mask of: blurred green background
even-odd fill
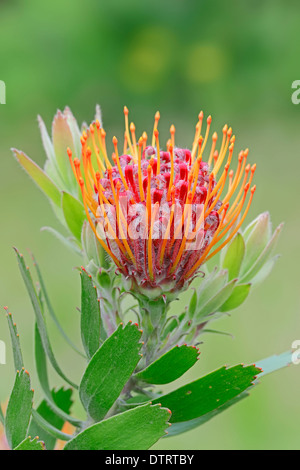
[[[253,292],[247,302],[229,318],[220,319],[213,327],[230,332],[235,338],[213,335],[204,337],[201,360],[185,380],[201,375],[224,364],[249,363],[289,349],[294,340],[300,339],[299,268],[299,196],[300,148],[299,129],[300,107],[291,103],[291,83],[299,78],[299,33],[300,7],[298,1],[256,0],[211,1],[207,0],[85,1],[0,0],[0,79],[5,81],[7,89],[7,105],[0,105],[0,188],[1,226],[0,263],[0,304],[9,306],[18,324],[27,368],[33,371],[33,313],[19,273],[12,246],[17,246],[25,255],[30,248],[39,261],[58,315],[74,340],[78,341],[79,276],[73,268],[81,262],[49,234],[39,231],[45,224],[60,228],[46,200],[14,160],[10,151],[11,146],[20,148],[42,165],[45,159],[37,124],[37,114],[41,114],[49,129],[56,109],[69,105],[79,121],[93,120],[95,103],[100,103],[108,136],[123,135],[123,106],[127,105],[140,133],[145,129],[151,132],[155,110],[160,109],[162,135],[173,122],[177,129],[177,144],[190,146],[198,113],[202,109],[213,116],[213,129],[219,131],[226,122],[232,126],[237,138],[237,148],[250,147],[249,160],[257,163],[256,182],[258,188],[249,219],[266,210],[271,212],[274,227],[283,220],[286,224],[278,249],[282,256],[268,280]],[[300,448],[299,430],[300,404],[299,398],[300,368],[293,366],[264,379],[249,398],[200,428],[180,436],[160,441],[155,448],[196,449]],[[0,338],[8,343],[7,366],[0,365],[0,400],[6,400],[13,382],[12,359],[5,316],[0,314]],[[67,348],[50,323],[51,336],[60,361],[75,379],[80,377],[82,364]],[[38,386],[33,372],[33,387]]]

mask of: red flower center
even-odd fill
[[[160,116],[156,112],[152,144],[147,146],[147,137],[145,132],[137,143],[134,124],[128,125],[128,111],[125,107],[125,137],[123,154],[119,155],[117,138],[113,138],[114,151],[111,164],[107,154],[105,140],[106,134],[98,122],[94,122],[82,136],[82,160],[72,160],[72,153],[68,150],[73,171],[80,185],[88,219],[100,243],[126,277],[132,278],[138,286],[159,287],[166,291],[181,288],[188,282],[204,262],[218,252],[235,234],[246,216],[256,187],[252,188],[247,206],[239,220],[256,166],[246,165],[248,150],[240,152],[236,172],[229,171],[235,140],[231,128],[224,127],[220,150],[216,151],[217,135],[213,134],[208,162],[201,160],[207,143],[212,117],[207,117],[207,125],[204,138],[200,135],[204,113],[200,113],[192,150],[177,148],[175,144],[175,126],[170,126],[171,137],[167,143],[167,151],[162,151],[159,144],[159,134],[157,127]],[[219,179],[216,178],[227,155],[227,162]]]

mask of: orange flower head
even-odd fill
[[[175,144],[175,128],[172,124],[165,151],[160,148],[158,125],[161,114],[156,113],[151,143],[147,144],[147,135],[145,131],[137,141],[135,124],[128,122],[128,109],[124,107],[125,129],[123,152],[119,151],[117,137],[112,138],[114,150],[110,160],[106,147],[106,133],[98,121],[93,122],[81,136],[82,160],[72,158],[72,152],[68,149],[70,164],[80,187],[87,218],[99,242],[118,268],[137,288],[165,292],[174,292],[189,284],[203,263],[220,251],[234,236],[243,222],[250,207],[255,189],[251,185],[256,166],[247,164],[248,149],[238,155],[235,172],[230,169],[235,141],[231,128],[224,126],[219,146],[217,133],[213,133],[207,161],[203,159],[204,150],[208,147],[209,134],[212,120],[210,115],[206,121],[206,128],[202,135],[203,112],[199,113],[194,140],[191,149],[178,148]]]

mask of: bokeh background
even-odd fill
[[[19,273],[12,246],[17,246],[25,255],[30,248],[38,259],[57,313],[73,340],[78,341],[79,276],[74,268],[81,262],[49,234],[39,230],[44,225],[60,227],[47,201],[14,160],[10,151],[12,146],[22,149],[42,166],[45,159],[37,124],[37,114],[41,114],[49,129],[56,109],[69,105],[79,121],[92,120],[96,102],[101,105],[105,127],[110,137],[123,134],[123,106],[128,105],[139,132],[152,129],[154,112],[161,111],[161,133],[166,135],[171,122],[177,127],[177,141],[183,146],[190,146],[198,113],[202,108],[206,115],[213,114],[213,128],[220,131],[225,123],[231,124],[237,137],[237,148],[250,148],[249,160],[257,163],[256,182],[258,188],[249,219],[266,210],[270,210],[274,226],[282,221],[286,224],[278,248],[282,256],[268,280],[253,292],[247,302],[230,317],[219,320],[213,327],[231,333],[235,338],[215,335],[205,336],[200,362],[183,380],[188,380],[225,364],[248,363],[289,349],[294,340],[300,339],[299,268],[299,198],[300,146],[299,131],[300,107],[291,103],[292,81],[300,79],[299,62],[300,49],[299,34],[300,7],[298,1],[256,0],[211,1],[207,0],[79,1],[0,0],[0,79],[5,81],[7,89],[7,105],[0,105],[0,188],[1,228],[0,259],[0,306],[8,305],[18,324],[27,368],[33,371],[33,313]],[[282,449],[300,448],[299,424],[300,410],[300,368],[293,366],[265,378],[249,398],[198,429],[177,437],[160,441],[155,448],[184,449]],[[6,400],[13,382],[12,362],[4,310],[0,317],[0,339],[7,342],[7,365],[0,365],[0,401]],[[80,378],[82,364],[67,348],[50,322],[51,337],[60,362],[74,379]],[[38,386],[33,372],[33,386]]]

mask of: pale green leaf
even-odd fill
[[[215,417],[235,404],[239,403],[239,402],[250,395],[246,392],[243,392],[242,394],[227,402],[225,404],[206,414],[197,418],[192,419],[192,420],[175,423],[172,424],[168,433],[165,437],[171,437],[189,431],[198,427],[206,423]]]
[[[260,255],[250,269],[241,277],[240,282],[246,283],[256,276],[268,260],[269,260],[273,253],[280,234],[284,224],[280,224],[276,229],[272,237]]]
[[[240,272],[241,266],[242,265],[245,253],[245,245],[244,240],[241,234],[238,232],[228,247],[226,253],[223,263],[222,268],[228,270],[228,279],[229,281],[233,279],[238,277]]]
[[[238,279],[234,279],[228,283],[211,298],[210,298],[206,304],[202,305],[200,309],[197,312],[195,316],[195,320],[198,321],[209,315],[219,311],[220,307],[224,304],[231,295]]]
[[[271,227],[270,216],[268,212],[265,212],[256,219],[256,223],[246,240],[246,250],[245,257],[242,269],[242,274],[245,274],[251,267],[265,248],[272,234],[271,231]]]
[[[38,122],[42,140],[43,146],[48,160],[54,163],[56,163],[55,155],[53,145],[52,143],[45,124],[43,120],[39,114],[38,117]]]
[[[65,108],[63,113],[67,120],[68,125],[72,134],[74,147],[75,151],[75,156],[80,159],[81,157],[81,150],[82,150],[80,138],[81,138],[81,133],[76,119],[68,106]]]
[[[260,373],[259,378],[291,365],[293,361],[293,352],[289,351],[287,351],[279,355],[274,355],[265,359],[256,362],[255,366],[262,369],[261,375]]]
[[[52,180],[48,177],[44,171],[24,153],[16,149],[12,149],[13,152],[17,160],[20,164],[39,187],[45,194],[57,207],[61,207],[61,194],[59,190]]]
[[[273,269],[277,261],[280,257],[280,255],[277,255],[272,258],[268,260],[258,272],[251,280],[251,285],[255,286],[261,283],[269,276]]]
[[[100,266],[104,267],[108,267],[110,263],[105,259],[107,258],[106,253],[97,239],[90,225],[86,219],[83,225],[81,243],[85,254],[89,262],[94,261],[95,265],[99,268]]]
[[[70,231],[80,243],[81,241],[81,235],[83,224],[86,219],[86,216],[83,204],[78,200],[68,193],[64,192],[62,194],[62,207],[65,220]]]
[[[201,306],[200,308],[208,302],[211,298],[215,296],[216,292],[220,291],[226,284],[228,280],[228,274],[227,270],[223,270],[217,271],[215,268],[212,273],[207,276],[201,283],[200,287],[197,291],[197,295]],[[198,306],[199,308],[199,303]]]
[[[198,298],[196,289],[195,288],[190,301],[188,309],[188,314],[189,318],[193,318],[194,314],[195,316],[198,300]]]
[[[68,118],[59,110],[58,110],[54,118],[52,125],[52,138],[54,150],[58,167],[61,175],[66,185],[66,189],[72,192],[77,191],[77,183],[73,174],[69,159],[67,152],[67,148],[70,148],[73,154],[76,154],[72,133],[68,122]]]

